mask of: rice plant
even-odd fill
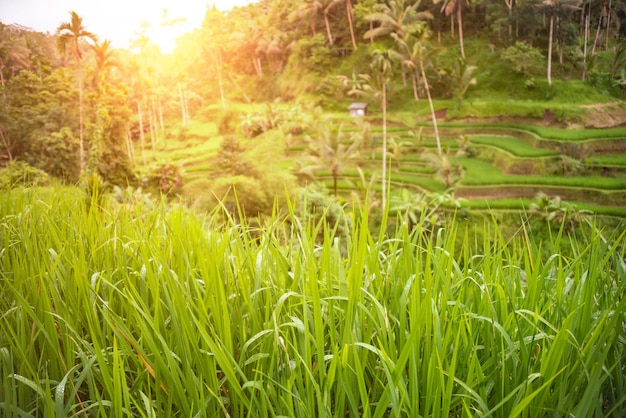
[[[410,232],[400,223],[392,234],[369,232],[366,213],[357,214],[347,238],[335,237],[333,226],[322,221],[301,221],[294,206],[287,215],[276,215],[259,228],[235,221],[219,222],[217,214],[200,216],[180,207],[104,204],[91,206],[73,189],[6,191],[0,198],[0,415],[7,417],[129,416],[144,417],[280,417],[378,417],[623,416],[626,412],[625,232],[608,235],[590,224],[585,240],[572,240],[572,257],[557,253],[565,232],[555,233],[550,244],[552,256],[522,228],[514,237],[503,236],[496,223],[484,223],[481,241],[454,221],[432,234],[420,225]]]

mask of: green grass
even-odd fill
[[[595,156],[585,159],[586,164],[587,163],[600,165],[615,166],[626,166],[626,154],[613,154],[611,155],[607,155]]]
[[[367,416],[621,416],[626,413],[625,300],[624,233],[605,237],[589,225],[571,242],[569,256],[558,252],[565,237],[557,232],[543,245],[520,229],[515,236],[504,238],[495,223],[485,222],[477,239],[455,222],[432,236],[419,228],[411,236],[402,225],[388,236],[370,233],[365,212],[360,214],[347,237],[331,240],[332,231],[320,225],[300,225],[293,214],[271,218],[262,229],[232,223],[218,224],[213,216],[201,218],[181,208],[97,205],[71,190],[5,192],[0,200],[0,377],[0,412],[3,417],[116,416],[296,416]],[[541,257],[546,248],[553,256]]]
[[[506,185],[504,184],[517,185],[557,186],[577,188],[586,188],[602,190],[621,190],[626,189],[626,178],[594,177],[570,177],[548,176],[534,175],[530,176],[514,175],[507,176],[487,162],[475,160],[467,158],[458,158],[459,162],[462,164],[466,171],[466,175],[462,181],[463,185]]]
[[[496,147],[506,151],[515,156],[520,157],[543,157],[557,155],[554,151],[532,147],[528,142],[513,137],[501,136],[472,136],[470,140],[472,143]]]

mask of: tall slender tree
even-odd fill
[[[80,158],[80,175],[84,173],[86,160],[85,156],[84,133],[83,91],[83,77],[81,64],[83,56],[81,45],[84,40],[90,40],[97,43],[97,37],[94,33],[87,31],[83,24],[82,18],[74,11],[70,11],[70,21],[59,25],[56,32],[59,51],[63,54],[69,53],[76,63],[79,95],[79,136]]]
[[[457,21],[459,40],[461,56],[465,60],[464,42],[463,27],[463,11],[464,5],[469,0],[444,0],[441,10],[446,16],[452,16],[453,13],[455,13]],[[439,0],[435,0],[436,4]]]

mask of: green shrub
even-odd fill
[[[504,50],[501,55],[502,60],[508,64],[516,73],[526,76],[536,75],[543,67],[543,56],[538,48],[534,48],[526,43],[524,42],[515,42],[515,44]]]
[[[17,187],[29,187],[44,186],[48,184],[49,180],[48,174],[44,171],[33,167],[23,161],[12,160],[5,167],[0,169],[0,189],[9,189]]]

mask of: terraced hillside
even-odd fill
[[[550,128],[527,124],[489,123],[443,123],[440,127],[441,142],[446,161],[437,161],[434,132],[430,124],[409,124],[395,122],[388,130],[389,183],[391,196],[405,190],[416,193],[424,190],[442,192],[453,188],[455,196],[467,199],[472,207],[520,209],[541,192],[577,203],[598,213],[626,216],[626,128],[578,130]],[[166,160],[184,167],[183,192],[193,199],[210,190],[215,166],[215,156],[224,138],[219,133],[214,123],[192,123],[184,141],[172,141],[145,152],[147,165]],[[337,183],[338,194],[346,197],[369,186],[375,190],[380,190],[382,147],[382,131],[379,120],[369,119],[371,130],[367,141],[360,144],[358,156],[342,163]],[[273,163],[298,175],[307,164],[310,144],[317,136],[314,129],[294,130],[287,136],[276,130],[240,142],[247,152],[256,153],[276,151],[272,159]],[[342,126],[341,141],[347,148],[358,134],[359,129],[352,120],[340,117],[332,122],[333,127]],[[316,167],[312,180],[321,180],[332,190],[335,184],[331,169]],[[299,176],[304,182],[312,179],[305,176]]]

